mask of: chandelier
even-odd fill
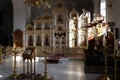
[[[32,6],[41,7],[42,6],[46,8],[46,7],[49,8],[51,7],[51,0],[24,0],[24,3],[28,6]]]

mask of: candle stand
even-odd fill
[[[119,58],[119,54],[118,56],[119,52],[120,51],[115,50],[113,55],[114,61],[114,80],[118,80],[117,76],[118,78],[118,73],[117,75],[118,71],[118,67],[116,66],[118,66],[117,62]]]
[[[45,67],[44,70],[45,68],[44,74],[41,80],[53,80],[53,78],[47,74],[47,54],[46,50],[44,51],[45,57],[45,63],[44,61],[45,65]]]
[[[108,57],[107,59],[109,48],[105,47],[103,49],[104,53],[103,51],[105,58],[104,62],[105,64],[104,69],[104,73],[100,78],[100,80],[110,80],[110,79],[107,73],[108,69],[107,65]]]
[[[16,58],[17,52],[16,47],[13,51],[14,55],[14,62],[13,73],[10,77],[9,75],[9,79],[17,80],[17,76],[16,63]]]

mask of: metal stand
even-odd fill
[[[52,77],[47,75],[47,63],[46,58],[47,60],[47,55],[46,51],[44,51],[45,55],[45,69],[44,74],[41,80],[53,80]]]
[[[117,62],[118,54],[116,49],[113,55],[114,61],[114,80],[117,80]]]
[[[107,56],[108,52],[108,48],[105,47],[103,50],[104,51],[105,59],[105,68],[104,73],[100,78],[100,80],[110,80],[109,75],[108,77],[107,70],[108,70],[107,67],[107,59],[108,61]]]
[[[16,49],[13,51],[14,55],[14,65],[13,74],[8,78],[13,79],[15,79],[16,80],[17,76],[16,63],[16,56],[17,52]]]

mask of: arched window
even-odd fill
[[[103,17],[104,15],[104,22],[106,22],[106,0],[101,0],[100,7],[100,13]]]

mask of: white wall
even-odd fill
[[[115,21],[116,23],[116,27],[120,25],[120,21],[119,23],[120,17],[120,9],[119,11],[120,4],[120,0],[112,1],[114,0],[107,0],[107,5],[110,4],[112,4],[112,7],[107,7],[107,21]]]
[[[100,0],[92,0],[94,4],[94,10],[95,14],[100,14]]]
[[[116,1],[110,0],[106,0],[107,2],[107,9],[106,8],[107,12],[107,19],[106,17],[108,23],[109,22],[115,22],[115,26],[114,27],[119,29],[118,36],[119,34],[119,38],[117,39],[115,39],[115,49],[118,49],[118,41],[120,41],[120,9],[119,11],[120,4],[120,0],[114,0]],[[113,5],[110,7],[108,5],[109,5]]]
[[[13,4],[13,27],[14,31],[17,29],[19,29],[23,31],[25,26],[26,20],[26,7],[23,1],[24,0],[12,0]]]

